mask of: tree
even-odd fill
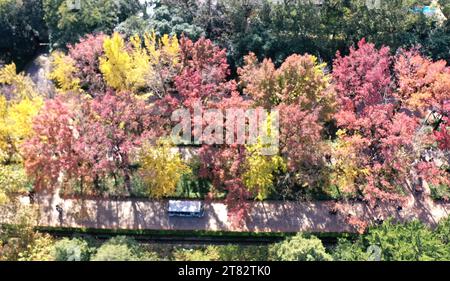
[[[32,135],[32,129],[31,122],[35,115],[37,115],[42,105],[42,100],[38,95],[30,78],[22,74],[17,74],[15,64],[12,64],[0,69],[0,181],[1,185],[0,190],[0,204],[8,202],[16,193],[25,191],[28,186],[28,182],[23,169],[23,156],[21,152],[21,147],[25,140]]]
[[[339,128],[344,129],[341,133],[338,141],[344,141],[336,146],[334,151],[335,165],[339,165],[343,155],[341,154],[346,142],[352,143],[349,151],[350,155],[358,155],[356,159],[346,163],[347,167],[335,167],[339,169],[347,170],[349,176],[353,178],[357,188],[363,195],[365,200],[373,206],[377,201],[392,202],[401,205],[402,199],[398,191],[404,188],[410,172],[414,165],[414,156],[413,136],[419,126],[418,118],[399,109],[394,102],[395,98],[393,94],[391,75],[389,70],[391,59],[388,48],[384,47],[379,50],[373,45],[362,40],[358,44],[358,49],[351,48],[348,56],[342,57],[338,54],[334,63],[333,74],[339,107],[339,111],[335,115]],[[344,180],[346,186],[354,186],[354,184],[349,184]]]
[[[329,120],[334,109],[335,103],[334,98],[334,94],[329,88],[330,75],[325,74],[324,70],[326,65],[322,63],[318,63],[317,58],[308,54],[302,55],[295,54],[288,57],[277,70],[271,59],[265,59],[262,63],[258,63],[255,54],[251,53],[247,56],[243,58],[245,62],[244,66],[238,69],[240,84],[245,94],[251,96],[257,105],[265,107],[275,106],[281,103],[290,105],[295,104],[299,105],[302,110],[307,110],[312,111],[316,109],[321,113],[321,121]]]
[[[21,69],[35,53],[38,50],[40,42],[46,42],[48,37],[47,30],[43,17],[43,9],[42,2],[37,0],[22,1],[8,0],[2,0],[0,3],[0,35],[3,39],[0,44],[0,62],[8,63],[15,63]]]
[[[395,69],[398,82],[398,89],[394,94],[400,103],[408,110],[421,117],[423,120],[420,132],[417,136],[415,141],[417,158],[415,169],[419,175],[429,183],[432,190],[443,190],[443,199],[449,189],[450,183],[448,175],[448,157],[446,157],[449,139],[448,128],[448,94],[450,90],[450,70],[445,61],[440,61],[434,62],[429,59],[422,56],[418,51],[413,49],[408,51],[402,51],[397,55],[395,63]]]
[[[219,255],[218,247],[214,246],[209,246],[204,249],[178,249],[173,252],[174,260],[179,261],[215,261],[219,260],[220,256]]]
[[[161,99],[171,91],[174,77],[179,71],[180,64],[179,59],[180,55],[178,39],[174,36],[164,35],[158,38],[154,32],[147,32],[140,36],[131,36],[127,41],[115,32],[112,37],[101,34],[93,35],[89,34],[82,38],[78,43],[68,46],[68,54],[64,55],[60,52],[54,52],[53,66],[51,77],[61,92],[80,90],[84,93],[93,97],[103,94],[109,87],[121,91],[128,90],[145,97],[154,96]]]
[[[125,42],[119,34],[115,33],[111,38],[106,38],[103,44],[104,45],[105,55],[100,58],[100,69],[107,84],[117,90],[128,90],[136,92],[141,89],[149,88],[154,91],[150,94],[155,94],[161,99],[167,92],[167,80],[173,79],[173,77],[177,71],[177,66],[179,63],[179,47],[177,38],[165,35],[157,39],[155,33],[145,33],[144,38],[145,49],[142,45],[141,38],[137,35],[130,38],[130,45],[131,52],[126,49]]]
[[[85,187],[99,191],[106,180],[113,179],[113,188],[119,188],[120,179],[122,179],[126,191],[131,191],[131,177],[136,168],[132,165],[134,157],[133,153],[145,140],[152,139],[154,123],[147,104],[130,93],[117,93],[109,91],[104,94],[92,99],[75,95],[60,96],[53,100],[48,100],[43,111],[34,119],[34,127],[35,135],[28,140],[24,149],[26,156],[25,166],[29,174],[34,180],[37,188],[49,188],[62,180],[61,184],[68,183],[69,187],[75,187],[74,183],[81,184],[81,190]]]
[[[245,246],[234,244],[227,244],[229,245],[218,246],[218,250],[221,261],[268,261],[268,249],[269,247],[265,245],[261,246]]]
[[[203,106],[207,107],[212,106],[207,103],[213,104],[220,102],[222,98],[229,94],[231,85],[227,83],[226,79],[230,72],[227,62],[225,50],[216,46],[209,40],[201,37],[198,41],[194,42],[185,37],[180,38],[181,62],[183,67],[181,72],[174,78],[176,89],[180,97],[180,102],[184,107],[192,108],[195,102],[203,102]]]
[[[96,252],[91,259],[91,261],[146,261],[157,260],[157,254],[150,252],[146,252],[132,239],[127,238],[123,236],[118,236],[111,239],[98,248]]]
[[[180,36],[184,34],[184,35],[194,40],[196,40],[205,35],[204,26],[197,24],[197,19],[199,11],[199,5],[202,5],[196,1],[188,0],[186,1],[167,1],[161,1],[161,3],[157,3],[153,9],[153,12],[146,20],[145,28],[156,30],[155,31],[158,36],[165,34]]]
[[[362,244],[362,240],[360,239],[355,242],[352,242],[346,239],[339,239],[337,244],[333,251],[333,259],[337,261],[366,261],[370,260],[370,256],[367,251]]]
[[[444,219],[439,222],[438,227],[434,230],[418,221],[414,221],[402,223],[395,223],[391,220],[385,221],[382,225],[369,228],[368,232],[360,236],[354,241],[344,239],[340,239],[333,252],[334,260],[355,261],[375,260],[390,261],[430,261],[447,260],[449,257],[450,244],[448,242],[448,219]]]
[[[189,167],[184,162],[181,158],[178,152],[172,151],[177,147],[173,147],[168,141],[161,141],[154,146],[146,145],[142,147],[138,157],[139,158],[140,168],[139,172],[148,188],[148,192],[152,197],[161,198],[161,197],[174,195],[178,183],[184,175],[188,174],[191,172]]]
[[[96,33],[100,32],[109,33],[121,22],[127,20],[125,19],[141,10],[139,1],[129,0],[122,0],[118,1],[108,0],[100,0],[102,1],[91,0],[81,1],[80,7],[73,9],[67,4],[66,0],[43,0],[44,15],[44,19],[49,29],[51,44],[55,47],[65,48],[67,44],[75,43],[82,37],[90,33]]]
[[[91,95],[95,96],[96,93],[100,93],[104,91],[106,86],[103,80],[101,71],[100,70],[100,65],[99,58],[105,55],[103,45],[107,35],[101,33],[97,35],[93,35],[89,34],[82,38],[81,38],[79,42],[73,45],[68,45],[68,55],[74,63],[76,70],[74,74],[75,78],[79,80],[80,88],[82,89]]]
[[[326,173],[328,172],[326,168],[325,157],[329,152],[328,146],[323,140],[322,136],[324,129],[323,124],[320,120],[318,109],[310,110],[302,109],[300,105],[293,104],[291,105],[281,104],[276,108],[280,114],[280,151],[287,164],[288,176],[287,180],[279,183],[286,188],[282,193],[286,194],[289,198],[291,192],[299,187],[302,189],[319,190],[327,185]]]
[[[49,76],[49,78],[53,80],[57,88],[62,92],[73,91],[77,91],[80,87],[80,80],[75,77],[77,72],[75,65],[75,61],[68,56],[66,56],[61,52],[53,52],[52,55],[52,67],[53,69]]]
[[[150,58],[142,48],[139,37],[133,37],[131,42],[133,48],[130,54],[126,51],[125,43],[123,39],[118,33],[114,33],[113,38],[106,38],[103,44],[105,55],[100,58],[100,68],[108,85],[119,91],[130,90],[135,90],[145,85],[145,78],[149,70],[149,64]]]
[[[400,261],[405,260],[414,261],[447,260],[449,257],[449,247],[444,244],[435,234],[422,223],[418,221],[414,221],[404,224],[395,224],[390,221],[385,221],[382,226],[370,230],[368,235],[365,239],[369,245],[376,245],[381,248],[381,259],[387,261]]]
[[[272,249],[271,248],[273,258],[274,260],[283,261],[331,261],[332,259],[331,255],[326,252],[325,248],[322,244],[321,240],[313,236],[307,237],[301,234],[294,235],[296,236],[288,238],[284,241],[274,245]]]
[[[89,261],[90,255],[92,250],[91,250],[86,241],[78,238],[68,239],[67,237],[56,242],[53,247],[52,255],[55,261]]]
[[[288,167],[288,176],[283,180],[281,193],[291,196],[293,187],[309,187],[313,189],[320,188],[325,185],[324,168],[325,168],[324,157],[327,149],[322,140],[322,135],[325,123],[330,121],[335,107],[335,98],[329,84],[330,77],[324,71],[324,65],[317,63],[317,58],[310,55],[291,55],[284,61],[278,69],[270,59],[265,59],[259,64],[254,54],[250,54],[244,58],[245,65],[237,70],[240,78],[239,84],[243,89],[244,94],[249,95],[256,106],[261,106],[265,108],[276,108],[280,114],[280,151]]]
[[[274,189],[275,175],[286,170],[286,165],[283,159],[279,155],[267,156],[262,153],[264,146],[260,140],[255,144],[246,146],[247,154],[244,165],[245,171],[242,176],[243,181],[245,186],[252,194],[256,194],[256,199],[261,200],[267,199]]]
[[[69,104],[65,102],[60,96],[55,99],[47,101],[44,106],[44,110],[34,119],[33,124],[34,133],[26,142],[23,149],[27,174],[34,180],[35,188],[38,190],[52,187],[56,184],[61,173],[64,173],[67,178],[78,177],[84,174],[86,165],[83,159],[83,155],[75,150],[76,135],[79,130],[75,127],[71,126],[76,119],[76,114],[69,108]]]
[[[22,193],[28,191],[31,185],[28,180],[25,170],[22,163],[18,164],[8,165],[1,164],[0,167],[0,205],[10,203],[17,195]]]
[[[38,223],[38,211],[36,206],[26,205],[13,201],[12,204],[8,204],[4,217],[9,223],[9,227],[0,226],[0,260],[8,260],[15,261],[22,257],[31,257],[35,255],[42,255],[42,257],[48,257],[47,247],[45,246],[49,240],[48,237],[42,237],[42,235],[35,231],[35,228]]]
[[[450,247],[450,227],[449,229],[450,222],[450,218],[448,217],[446,218],[441,220],[438,225],[436,229],[436,233],[443,243],[447,245],[447,247]]]
[[[430,110],[440,112],[445,111],[444,106],[448,101],[448,94],[450,90],[450,69],[443,60],[434,62],[430,59],[426,58],[419,54],[417,50],[402,51],[397,55],[395,63],[395,68],[399,86],[395,94],[396,97],[405,107],[414,112],[418,112],[422,118],[426,118]]]
[[[54,243],[53,239],[50,235],[46,234],[45,235],[41,234],[37,234],[35,239],[31,244],[27,245],[27,249],[19,254],[19,261],[53,261],[52,251],[52,247]]]
[[[131,249],[130,249],[125,245],[106,244],[101,246],[91,260],[94,261],[135,261],[139,260],[134,254]]]

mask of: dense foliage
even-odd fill
[[[35,19],[42,13],[49,29],[52,48],[50,78],[56,87],[55,96],[39,92],[30,78],[17,72],[14,63],[3,66],[0,72],[0,203],[7,203],[12,195],[32,185],[37,191],[46,190],[88,195],[140,195],[162,198],[176,195],[180,182],[188,177],[197,185],[206,182],[211,185],[201,196],[215,198],[224,194],[230,216],[240,224],[250,210],[250,200],[315,198],[338,199],[359,199],[373,208],[381,203],[401,207],[412,187],[428,187],[436,200],[449,200],[449,114],[450,68],[446,63],[448,46],[437,39],[448,35],[448,20],[437,15],[429,16],[418,10],[423,1],[393,1],[372,9],[363,1],[325,1],[321,7],[309,1],[206,1],[202,2],[169,0],[140,4],[136,1],[120,0],[84,1],[80,7],[70,7],[64,0],[45,0],[33,9],[27,4],[15,5],[11,0],[0,1],[1,22],[13,44],[27,45],[20,39],[42,34],[40,22]],[[280,145],[272,155],[264,155],[267,144],[259,142],[248,144],[249,136],[241,137],[237,128],[228,128],[221,135],[206,128],[232,123],[234,118],[223,114],[232,109],[259,111],[263,109],[278,111],[280,129],[269,137],[276,138]],[[186,157],[167,138],[176,120],[170,119],[174,111],[184,109],[189,119],[188,129],[193,128],[192,157]],[[199,104],[205,112],[198,129],[194,114]],[[352,217],[349,221],[363,231],[368,223]],[[6,60],[21,60],[24,54],[15,54],[8,48]],[[277,114],[257,117],[262,123],[276,120]],[[211,139],[217,135],[228,143],[212,143]],[[448,16],[448,1],[440,1],[443,11]],[[215,110],[221,113],[221,119],[205,110]],[[10,34],[16,30],[26,30],[25,34]],[[30,18],[23,17],[21,13],[31,13]]]
[[[0,260],[43,261],[148,261],[163,260],[188,261],[338,261],[445,261],[450,259],[449,229],[450,218],[441,220],[437,226],[432,228],[417,221],[412,221],[405,223],[395,223],[389,220],[378,226],[372,227],[364,234],[350,239],[343,233],[336,243],[330,243],[333,239],[328,238],[326,244],[314,236],[302,233],[287,237],[281,242],[264,245],[242,245],[238,244],[193,246],[166,244],[142,244],[133,239],[121,236],[113,237],[106,241],[98,240],[91,236],[57,239],[47,234],[38,233],[33,231],[33,213],[28,210],[22,210],[15,215],[20,227],[9,229],[0,229]]]

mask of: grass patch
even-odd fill
[[[439,186],[430,185],[431,196],[433,200],[440,201],[438,200],[446,201],[450,201],[450,187],[449,187],[446,185],[437,185]]]

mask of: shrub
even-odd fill
[[[274,245],[271,250],[271,256],[273,260],[282,261],[331,261],[332,257],[326,252],[325,248],[322,243],[317,237],[313,236],[308,238],[301,234],[297,234],[296,236],[289,238],[284,241]]]
[[[87,242],[81,239],[76,238],[72,239],[65,238],[55,243],[53,251],[53,256],[56,261],[88,261],[91,253],[91,249],[89,247]]]
[[[112,238],[101,246],[94,255],[91,260],[94,261],[131,261],[154,260],[158,260],[157,254],[149,252],[145,252],[135,240],[128,238],[124,236],[118,236],[113,238]]]
[[[174,260],[179,261],[216,261],[220,259],[219,255],[218,248],[214,246],[209,246],[204,249],[179,249],[175,250],[173,254]]]

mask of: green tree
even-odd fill
[[[353,243],[346,239],[339,239],[337,244],[333,250],[333,259],[339,261],[366,261],[370,259],[369,255],[362,244],[362,240],[358,240]]]
[[[96,252],[91,259],[93,261],[140,261],[145,260],[149,261],[158,259],[157,254],[150,252],[146,252],[135,240],[122,236],[111,238],[111,239],[98,248]]]
[[[65,238],[58,241],[54,244],[52,256],[53,255],[55,261],[88,261],[90,257],[91,251],[90,247],[86,241],[78,238],[69,239]]]
[[[300,233],[295,236],[288,238],[284,241],[279,243],[272,246],[271,253],[272,259],[280,261],[332,261],[332,256],[326,252],[326,250],[321,241],[321,240],[314,236],[308,237],[304,236],[304,235]]]
[[[382,260],[391,261],[399,261],[406,260],[410,261],[445,260],[449,258],[448,247],[428,228],[422,223],[418,221],[414,221],[403,224],[394,224],[390,221],[386,221],[379,227],[371,229],[365,239],[369,245],[375,245],[381,248]]]
[[[443,219],[434,231],[419,221],[414,221],[402,224],[396,224],[389,220],[384,222],[381,226],[374,227],[369,229],[368,233],[361,236],[353,243],[344,239],[340,239],[332,254],[336,260],[344,260],[348,261],[357,260],[371,260],[370,247],[375,247],[375,249],[379,249],[379,253],[372,253],[379,254],[379,259],[385,261],[431,261],[450,260],[449,227],[449,223],[450,219]]]
[[[174,258],[174,260],[179,261],[215,261],[219,260],[219,252],[217,247],[213,246],[209,246],[203,249],[176,249],[173,254]]]
[[[41,0],[0,0],[0,39],[0,63],[10,63],[15,62],[21,70],[25,64],[34,54],[39,47],[39,42],[46,42],[48,37],[47,30],[43,17],[43,9]]]
[[[436,229],[436,234],[446,246],[448,250],[449,255],[448,257],[450,260],[450,217],[441,220],[438,225]]]
[[[234,244],[228,244],[230,245],[218,246],[218,250],[221,261],[267,261],[269,253],[268,252],[268,246],[245,246]]]
[[[202,35],[205,35],[203,27],[194,22],[199,15],[198,5],[197,1],[192,0],[174,1],[162,1],[156,4],[151,15],[148,18],[148,23],[151,29],[155,30],[156,33],[159,37],[165,34],[176,35],[179,37],[183,34],[193,40],[199,39]]]
[[[124,21],[129,17],[135,14],[142,9],[139,1],[131,0],[86,0],[80,1],[80,6],[74,8],[68,5],[66,0],[43,0],[43,5],[45,14],[44,18],[49,28],[50,38],[51,44],[55,47],[60,47],[64,48],[66,44],[76,42],[86,34],[100,32],[111,33],[117,25]]]

